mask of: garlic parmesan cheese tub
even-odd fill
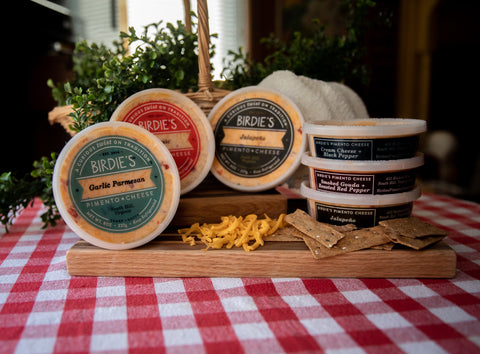
[[[307,200],[307,205],[309,214],[318,221],[337,225],[350,224],[355,224],[358,228],[371,227],[377,225],[379,221],[398,218],[402,218],[410,216],[412,211],[413,202],[420,197],[421,193],[419,187],[407,192],[384,195],[371,196],[317,191],[308,187],[305,181],[301,184],[300,192]]]
[[[135,124],[146,129],[155,135],[166,145],[176,162],[180,177],[182,194],[189,192],[202,182],[210,170],[214,156],[214,142],[213,133],[207,118],[201,109],[190,99],[181,93],[171,90],[159,88],[142,90],[131,96],[119,105],[111,117],[111,121],[121,121]]]
[[[336,121],[322,121],[315,124],[305,124],[304,130],[308,137],[310,152],[313,157],[343,160],[385,160],[402,159],[414,157],[418,147],[419,135],[426,131],[426,122],[418,119],[378,118],[370,118],[366,119],[359,119]]]
[[[69,227],[79,236],[90,243],[99,247],[116,250],[133,248],[144,244],[160,234],[168,226],[176,211],[180,196],[180,181],[177,168],[169,151],[157,137],[144,129],[132,124],[120,122],[108,122],[95,124],[75,135],[62,150],[55,165],[53,177],[53,191],[56,204],[62,217]]]
[[[424,159],[422,153],[418,153],[415,157],[409,159],[366,161],[348,161],[318,158],[312,157],[309,153],[305,153],[302,158],[302,164],[309,168],[310,186],[314,189],[320,191],[364,195],[379,195],[405,192],[413,189],[415,185],[418,168],[423,165]]]
[[[306,145],[306,139],[302,131],[304,119],[299,109],[292,101],[282,94],[269,89],[251,86],[237,90],[224,97],[212,110],[209,116],[210,122],[213,128],[216,143],[214,160],[211,171],[213,175],[227,186],[242,191],[263,191],[282,183],[290,177],[300,165],[300,161]]]

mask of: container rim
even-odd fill
[[[426,121],[419,119],[395,118],[367,118],[363,119],[354,119],[334,121],[335,120],[327,120],[316,122],[315,124],[309,123],[304,124],[304,130],[307,134],[325,137],[397,137],[421,134],[427,130]]]
[[[375,207],[380,206],[396,205],[409,203],[414,201],[421,196],[421,190],[419,186],[415,187],[412,191],[391,194],[379,195],[355,195],[332,192],[325,192],[317,191],[307,186],[308,181],[302,181],[300,189],[301,195],[305,197],[319,202],[323,202],[331,204],[335,204],[364,207],[369,206]]]
[[[424,164],[424,154],[418,151],[415,156],[411,158],[392,160],[341,160],[322,158],[312,157],[309,152],[305,152],[302,157],[301,161],[303,165],[320,170],[324,170],[342,172],[390,172],[407,170],[417,168]]]

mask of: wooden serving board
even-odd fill
[[[218,184],[207,182],[202,187],[182,197],[175,216],[166,232],[144,246],[129,250],[115,251],[102,249],[80,240],[67,251],[66,260],[68,273],[72,275],[85,276],[129,276],[152,277],[345,277],[360,278],[364,277],[389,278],[450,278],[456,275],[456,253],[443,242],[422,251],[403,249],[395,249],[391,251],[373,250],[364,250],[318,260],[314,259],[304,242],[269,241],[255,251],[247,252],[240,248],[202,251],[204,245],[193,246],[183,243],[176,232],[176,228],[187,227],[194,223],[219,223],[222,215],[244,216],[253,213],[261,216],[265,213],[274,219],[281,213],[291,212],[287,206],[287,198],[277,193],[266,193],[258,194],[240,193],[224,188],[218,188]]]
[[[99,248],[81,240],[66,252],[67,270],[70,275],[87,276],[183,277],[279,277],[400,278],[453,278],[456,273],[456,254],[444,241],[422,251],[395,249],[391,251],[375,250],[363,250],[317,260],[313,256],[303,242],[266,241],[264,246],[248,253],[240,248],[213,250],[203,250],[204,245],[191,246],[182,242],[179,238],[161,236],[146,245],[132,250],[112,251]]]

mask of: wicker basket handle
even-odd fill
[[[209,34],[209,30],[208,9],[206,0],[198,0],[197,5],[198,16],[199,20],[198,33],[198,38],[199,58],[198,56],[199,74],[198,81],[199,91],[211,91],[213,88],[213,84],[212,80],[210,67],[209,44],[210,35]]]
[[[199,49],[198,62],[199,69],[198,82],[199,92],[207,92],[212,91],[214,87],[211,75],[209,49],[209,40],[210,38],[209,31],[208,8],[206,0],[198,0],[197,3],[198,25],[198,51]],[[190,4],[190,0],[184,0],[185,18],[186,29],[191,31]]]
[[[183,0],[184,6],[184,17],[185,27],[187,32],[191,32],[192,31],[191,20],[191,11],[190,0]]]

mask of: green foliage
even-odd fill
[[[149,88],[160,87],[185,91],[198,89],[198,41],[196,33],[188,32],[183,24],[179,20],[176,26],[170,23],[163,27],[161,22],[145,26],[142,34],[137,34],[132,26],[127,33],[121,31],[118,42],[114,42],[115,49],[109,49],[103,45],[89,44],[84,41],[77,44],[75,49],[74,66],[75,79],[57,87],[50,79],[48,84],[52,89],[52,95],[59,105],[72,104],[74,111],[71,115],[73,119],[73,131],[79,131],[92,124],[109,120],[114,110],[121,102],[134,93]],[[135,52],[128,56],[122,44],[124,42],[137,45]],[[210,46],[210,55],[214,56],[214,45]]]
[[[223,84],[223,88],[233,90],[240,88],[258,84],[261,80],[267,76],[272,72],[262,63],[253,61],[249,59],[248,54],[243,52],[243,48],[241,46],[237,52],[230,50],[228,52],[229,57],[224,59],[225,66],[222,71],[221,76],[226,79]]]
[[[8,233],[8,225],[11,225],[14,218],[25,208],[29,206],[32,201],[31,194],[37,192],[36,186],[18,182],[20,181],[10,172],[5,172],[0,175],[0,221],[5,227],[5,229]]]
[[[288,42],[282,41],[272,35],[261,40],[263,44],[272,50],[272,54],[268,55],[263,62],[254,62],[248,59],[248,55],[244,54],[241,47],[238,52],[230,51],[222,75],[226,80],[226,87],[233,89],[245,86],[258,84],[265,77],[278,70],[289,70],[296,74],[326,81],[333,81],[344,82],[350,80],[367,84],[369,75],[365,66],[361,61],[365,50],[362,39],[369,24],[365,21],[369,12],[375,7],[375,2],[368,0],[349,0],[342,3],[343,8],[346,15],[346,33],[342,35],[328,36],[324,27],[318,20],[314,20],[315,29],[309,35],[298,31],[293,34],[293,38]]]
[[[4,226],[8,233],[8,226],[11,225],[15,217],[24,209],[33,204],[35,198],[39,197],[47,209],[41,216],[45,228],[49,225],[55,226],[60,217],[53,197],[52,184],[53,169],[56,161],[56,154],[52,153],[50,158],[44,157],[39,161],[33,163],[34,170],[30,174],[22,178],[18,178],[11,172],[5,172],[0,175],[0,221]]]
[[[50,159],[44,156],[43,156],[40,161],[34,161],[33,165],[34,169],[31,173],[31,175],[39,185],[40,192],[37,195],[47,209],[41,216],[45,228],[49,225],[55,226],[60,217],[53,195],[52,183],[53,171],[56,162],[57,154],[51,152]]]

